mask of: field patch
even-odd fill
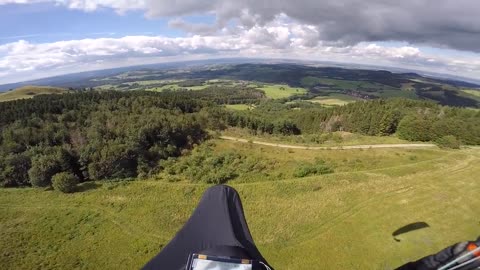
[[[350,96],[343,94],[336,93],[332,93],[327,96],[318,96],[308,101],[318,103],[323,105],[332,106],[344,105],[353,102],[360,100],[360,99]]]
[[[7,92],[0,93],[0,102],[4,101],[8,101],[20,99],[28,99],[38,95],[53,94],[62,94],[68,92],[68,90],[64,88],[55,87],[41,86],[25,86],[23,87],[17,88]]]
[[[471,90],[463,89],[462,91],[467,93],[470,94],[477,96],[479,96],[480,98],[480,90]]]
[[[208,85],[190,86],[186,87],[184,86],[180,86],[177,84],[168,84],[160,87],[148,88],[147,86],[146,90],[149,91],[154,91],[161,92],[167,90],[172,91],[176,91],[182,89],[191,90],[193,91],[198,90],[202,90],[210,86]]]
[[[476,97],[479,97],[480,99],[480,90],[466,89],[462,89],[461,91],[470,95],[472,95]]]
[[[233,110],[247,110],[255,108],[253,107],[255,106],[244,104],[229,104],[224,106],[227,108]]]
[[[363,81],[345,80],[324,78],[320,78],[308,76],[301,79],[301,84],[305,86],[310,87],[320,84],[320,85],[327,86],[333,89],[354,90],[368,89],[371,90],[400,90],[393,87],[378,83],[374,82]]]
[[[299,95],[304,94],[308,91],[307,90],[303,88],[299,88],[291,87],[287,85],[283,84],[277,84],[273,85],[264,85],[263,87],[257,88],[259,89],[265,92],[265,93],[268,98],[277,99],[286,98],[295,95]]]

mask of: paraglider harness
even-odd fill
[[[263,269],[272,270],[265,263],[255,260],[234,258],[232,257],[216,256],[212,256],[200,254],[193,254],[189,256],[186,270],[205,270],[209,269],[228,270],[250,270]]]
[[[162,250],[143,267],[144,270],[156,270],[160,269],[173,270],[273,270],[257,248],[250,233],[244,214],[239,194],[233,188],[223,185],[217,185],[206,190],[200,202],[190,218],[172,240]],[[428,256],[417,261],[408,263],[398,268],[397,270],[461,270],[480,269],[480,237],[476,241],[459,243],[451,246],[433,255]],[[428,224],[424,222],[416,222],[403,227],[392,233],[395,241],[400,242],[399,235],[412,230],[427,228]]]
[[[480,269],[480,237],[476,241],[464,242],[453,245],[433,255],[428,256],[417,261],[406,264],[397,269],[398,270],[467,270]]]
[[[224,185],[219,185],[208,188],[205,192],[196,208],[189,219],[170,242],[153,258],[142,268],[146,270],[156,270],[160,269],[171,270],[267,270],[273,270],[256,246],[247,224],[239,195],[234,188]]]

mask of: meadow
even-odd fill
[[[348,95],[337,93],[330,93],[329,95],[325,96],[318,96],[310,100],[310,102],[318,103],[327,106],[336,106],[343,105],[360,100],[360,99]]]
[[[272,162],[272,170],[257,174],[256,180],[236,179],[228,183],[239,191],[251,232],[261,252],[276,269],[392,269],[404,263],[435,252],[451,244],[478,236],[480,216],[478,191],[480,187],[477,177],[480,173],[480,150],[476,148],[459,150],[423,149],[383,149],[314,151],[286,149],[225,141],[214,140],[215,152],[234,151]],[[134,269],[140,267],[164,247],[188,218],[208,185],[188,181],[170,182],[163,180],[148,179],[139,181],[106,181],[83,183],[80,192],[69,194],[30,188],[0,189],[0,269],[51,269],[55,268],[98,269]],[[334,173],[295,179],[290,173],[299,163],[312,161],[320,157],[334,168]],[[400,242],[394,240],[390,234],[401,226],[418,221],[428,222],[430,228],[412,232],[398,237]]]
[[[159,92],[167,90],[174,91],[176,91],[180,89],[194,90],[202,90],[208,87],[209,85],[190,86],[188,87],[179,86],[178,84],[168,84],[160,87],[146,88],[147,91],[159,91]]]
[[[242,104],[229,104],[224,106],[227,108],[233,110],[237,110],[241,111],[244,110],[248,110],[254,107],[250,106],[252,105]]]
[[[62,94],[68,92],[66,89],[57,87],[37,86],[24,86],[4,93],[0,93],[0,102],[7,101],[22,99],[27,99],[32,98],[37,95],[54,94]]]
[[[265,92],[265,93],[268,98],[277,99],[285,98],[289,97],[293,95],[299,95],[307,93],[307,90],[303,88],[296,88],[283,84],[276,84],[272,85],[264,85],[261,87],[257,89],[259,89]]]

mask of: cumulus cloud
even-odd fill
[[[120,13],[132,10],[137,10],[146,9],[148,4],[143,0],[0,0],[0,5],[11,4],[24,4],[47,3],[53,3],[57,5],[65,6],[71,9],[83,10],[89,12],[94,11],[100,8],[108,8],[113,9]]]
[[[177,18],[173,19],[168,22],[168,26],[174,28],[182,30],[185,32],[189,33],[193,33],[203,35],[210,35],[215,33],[218,31],[218,27],[216,25],[212,25],[201,23],[195,23],[195,24],[187,22],[184,20],[180,18]]]
[[[112,67],[155,62],[167,59],[180,60],[203,56],[207,57],[234,56],[292,58],[349,62],[420,69],[480,78],[480,18],[477,14],[480,9],[480,3],[476,0],[412,0],[394,1],[372,0],[178,0],[174,2],[165,0],[0,0],[0,4],[51,3],[68,8],[90,12],[100,9],[109,8],[121,14],[132,10],[143,11],[148,18],[169,18],[169,26],[188,33],[187,37],[171,38],[156,36],[129,36],[121,38],[104,38],[62,41],[38,44],[22,41],[0,45],[0,81],[28,79],[34,74],[43,76]],[[185,17],[191,15],[206,15],[216,17],[213,23],[190,23]],[[421,48],[425,45],[442,48],[444,55],[436,55]],[[455,50],[475,52],[460,53]]]
[[[0,4],[19,3],[50,2],[70,8],[91,11],[101,8],[110,8],[120,12],[125,12],[129,10],[143,10],[147,17],[153,18],[160,17],[179,17],[195,14],[208,14],[216,16],[216,21],[212,26],[202,25],[192,25],[178,19],[173,20],[171,25],[184,29],[188,32],[201,33],[212,33],[213,28],[221,29],[233,21],[246,28],[251,28],[264,25],[275,20],[279,16],[285,16],[302,24],[312,26],[312,35],[317,41],[334,42],[343,46],[356,44],[360,42],[395,41],[404,41],[414,44],[427,44],[433,46],[480,52],[480,17],[477,13],[480,9],[480,2],[476,0],[409,0],[395,1],[373,0],[211,0],[178,0],[174,2],[167,0],[9,0],[0,0]],[[312,39],[307,45],[317,42]]]
[[[172,60],[183,60],[198,57],[257,57],[292,58],[310,60],[326,60],[385,66],[394,66],[457,74],[461,70],[463,75],[480,76],[480,58],[462,57],[456,56],[452,57],[427,54],[417,47],[400,45],[396,46],[363,42],[353,45],[342,46],[317,40],[318,32],[314,26],[292,23],[270,22],[262,26],[247,27],[232,33],[225,33],[221,35],[193,36],[175,38],[156,36],[128,36],[121,38],[105,38],[74,40],[39,44],[21,41],[0,45],[0,82],[11,80],[25,80],[37,76],[55,75],[97,69],[157,62],[167,59]]]

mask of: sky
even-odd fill
[[[448,74],[480,80],[480,1],[472,0],[226,0],[0,0],[0,83],[9,83],[77,72],[135,65],[190,60],[235,57],[268,58],[328,61],[412,69],[422,71]]]

